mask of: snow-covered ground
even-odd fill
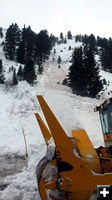
[[[18,86],[16,86],[12,89],[8,90],[5,86],[0,88],[0,107],[1,111],[0,120],[0,163],[2,163],[3,168],[0,167],[0,200],[40,200],[37,186],[36,175],[36,166],[41,158],[45,155],[46,151],[46,146],[42,135],[39,127],[35,118],[34,113],[38,112],[42,117],[45,120],[36,97],[36,95],[42,95],[49,105],[68,135],[70,136],[72,130],[80,129],[84,128],[87,132],[94,146],[97,147],[104,144],[98,113],[94,111],[95,106],[97,106],[103,101],[101,100],[81,97],[76,95],[72,94],[70,88],[61,84],[63,80],[66,76],[70,65],[70,61],[73,50],[68,51],[69,44],[73,48],[82,44],[80,43],[75,43],[75,39],[71,40],[67,40],[67,44],[55,45],[56,53],[55,55],[53,49],[51,53],[50,58],[44,65],[45,70],[42,75],[37,75],[38,84],[32,87],[27,83],[25,81],[19,82]],[[12,64],[17,70],[19,65],[20,64],[11,61],[7,61],[4,57],[1,44],[0,47],[0,59],[2,59],[7,80],[10,79],[10,75],[8,71]],[[110,85],[106,87],[107,92],[104,91],[102,96],[106,97],[110,94],[107,93],[112,89],[111,74],[100,71],[101,75],[106,78],[107,81],[110,81]],[[29,158],[25,159],[25,152],[24,141],[22,133],[22,127],[25,133],[27,142],[28,150],[28,157]],[[58,68],[57,59],[60,54],[63,63],[60,64],[61,68]],[[12,172],[9,174],[5,172],[8,170]],[[1,173],[4,168],[4,174]],[[54,62],[52,61],[54,56]],[[10,163],[12,159],[13,163]],[[2,42],[0,39],[0,43]]]

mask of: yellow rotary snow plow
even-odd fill
[[[104,138],[106,145],[108,142],[108,146],[95,149],[94,148],[85,130],[73,130],[70,139],[67,135],[58,121],[45,101],[42,96],[37,96],[39,102],[47,122],[49,129],[47,127],[44,123],[40,116],[36,113],[35,115],[38,122],[46,143],[47,148],[46,157],[42,158],[37,167],[36,173],[37,177],[38,186],[40,194],[42,200],[52,199],[53,200],[89,200],[91,196],[97,189],[97,185],[112,185],[112,150],[111,146],[112,142],[112,130],[106,127],[108,119],[109,123],[111,129],[112,119],[112,103],[111,99],[107,105],[105,102],[95,110],[99,110],[100,114],[101,122],[104,132]],[[53,140],[56,146],[50,145]],[[106,119],[106,114],[108,116]]]

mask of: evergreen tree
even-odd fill
[[[80,35],[76,35],[75,37],[75,41],[78,42],[82,42],[82,36]]]
[[[26,52],[25,41],[21,41],[21,42],[18,49],[17,54],[17,61],[22,64],[25,64],[26,54]]]
[[[66,37],[64,40],[64,44],[68,43],[67,42]]]
[[[14,68],[12,81],[12,86],[19,84],[18,83],[17,75],[16,74],[16,70]]]
[[[82,47],[78,48],[75,48],[72,56],[72,64],[69,69],[68,80],[68,84],[73,90],[74,92],[75,90],[76,94],[80,94],[83,95],[84,86],[82,82],[83,78],[83,76],[82,69],[83,71],[82,64],[83,56]]]
[[[23,80],[23,72],[21,64],[17,73],[18,80],[21,81]]]
[[[2,60],[0,60],[0,84],[3,84],[5,81],[3,70]]]
[[[62,81],[62,85],[67,85],[67,78],[66,78]]]
[[[0,37],[3,38],[3,30],[1,26],[0,29]]]
[[[14,69],[13,65],[12,64],[11,70],[13,73]]]
[[[70,44],[68,50],[71,50],[71,47]]]
[[[59,65],[61,62],[62,61],[60,56],[59,56],[57,61]]]
[[[36,40],[36,52],[35,56],[37,61],[37,63],[40,67],[44,61],[45,62],[46,59],[48,59],[50,52],[51,48],[52,48],[50,39],[48,35],[47,30],[43,30],[37,35]]]
[[[12,60],[16,59],[17,51],[18,47],[20,43],[21,33],[20,35],[20,30],[17,24],[12,24],[7,30],[5,40],[4,47],[3,49],[5,53],[5,57],[8,59]]]
[[[44,65],[40,65],[38,68],[38,73],[41,74],[42,74],[44,69],[43,66]]]
[[[99,69],[95,62],[94,55],[92,50],[89,46],[85,46],[83,51],[82,48],[83,47],[77,48],[76,47],[73,53],[72,64],[69,69],[68,82],[69,85],[73,90],[76,94],[84,96],[94,97],[98,94],[97,93],[101,91],[103,87],[102,83],[100,79],[99,73]]]
[[[102,47],[100,49],[100,59],[102,66],[103,70],[107,71],[112,73],[112,41],[110,37],[109,40],[103,39],[102,41],[100,38],[100,44]]]
[[[71,31],[68,31],[67,36],[68,39],[72,39],[72,36]]]
[[[61,31],[60,36],[61,41],[63,44],[64,39],[63,34]]]
[[[32,31],[30,26],[27,28],[25,28],[25,25],[22,31],[22,39],[17,52],[17,61],[22,64],[26,64],[24,63],[28,60],[27,59],[31,58],[33,61],[35,58],[35,53],[36,49],[35,45],[36,39],[36,34]]]
[[[56,54],[56,49],[54,47],[54,54]]]
[[[49,40],[50,38],[50,42],[52,47],[56,45],[55,44],[58,40],[57,36],[56,38],[53,34],[51,34]]]
[[[90,46],[91,50],[95,51],[93,50],[95,50],[96,42],[95,36],[92,34],[88,37],[88,43]]]
[[[29,84],[33,85],[34,81],[36,78],[35,70],[33,61],[30,59],[28,60],[27,61],[27,62],[24,68],[24,80],[26,80]]]
[[[103,85],[101,79],[100,81],[99,70],[99,66],[97,65],[94,57],[93,48],[92,48],[89,46],[85,46],[84,51],[83,66],[86,70],[85,73],[85,77],[84,81],[85,83],[86,95],[90,97],[96,97],[97,94],[103,89]]]

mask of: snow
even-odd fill
[[[19,82],[19,84],[11,89],[4,86],[0,86],[0,106],[1,110],[0,121],[0,157],[7,155],[14,155],[21,156],[25,157],[25,148],[24,141],[22,133],[22,127],[25,133],[28,149],[28,158],[23,168],[15,174],[1,177],[0,182],[0,186],[5,184],[7,185],[4,190],[0,190],[0,200],[40,200],[37,186],[36,173],[36,167],[41,158],[46,154],[46,146],[42,135],[34,114],[34,113],[38,112],[44,121],[45,123],[45,119],[42,113],[41,109],[37,100],[36,95],[42,95],[54,113],[69,137],[71,134],[72,130],[80,129],[84,128],[87,132],[94,146],[97,147],[104,144],[103,139],[98,113],[93,111],[96,105],[97,106],[101,104],[103,98],[109,96],[108,93],[112,88],[112,83],[110,74],[103,71],[100,72],[102,77],[110,81],[109,87],[108,85],[106,89],[108,91],[103,91],[102,100],[81,97],[71,93],[71,89],[61,84],[63,80],[66,76],[70,65],[70,61],[73,50],[68,51],[68,47],[70,46],[74,48],[81,45],[81,43],[75,43],[74,37],[73,40],[67,40],[67,44],[56,45],[54,48],[56,49],[56,53],[54,56],[54,49],[51,53],[50,58],[44,65],[45,70],[42,75],[38,75],[37,78],[38,84],[32,87],[27,82],[23,81]],[[9,71],[9,67],[14,66],[18,71],[19,63],[14,62],[6,60],[3,53],[2,47],[0,44],[0,59],[2,59],[5,72],[6,81],[10,81],[12,75]],[[57,59],[60,54],[62,61],[60,69],[58,68]],[[0,43],[4,40],[0,39]],[[52,61],[54,57],[54,62]]]

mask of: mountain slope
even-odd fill
[[[98,113],[93,112],[95,106],[100,104],[102,100],[81,97],[71,93],[71,89],[61,84],[63,80],[66,76],[70,65],[69,61],[70,61],[73,50],[68,51],[69,44],[73,48],[82,44],[80,43],[75,43],[74,37],[72,40],[68,40],[66,44],[56,45],[54,48],[56,49],[56,53],[54,56],[54,49],[51,53],[50,58],[44,65],[45,70],[42,75],[37,75],[38,84],[32,87],[26,81],[22,81],[15,87],[11,89],[7,90],[5,86],[0,86],[0,106],[1,110],[0,121],[0,128],[1,126],[0,137],[1,140],[0,145],[0,162],[4,164],[4,168],[7,167],[7,155],[8,157],[12,158],[15,154],[18,159],[18,162],[20,162],[20,157],[25,155],[25,150],[23,137],[22,132],[22,127],[25,133],[28,147],[28,152],[29,156],[27,162],[25,163],[23,168],[19,166],[18,172],[14,173],[13,161],[8,170],[12,167],[12,174],[2,177],[3,172],[3,168],[0,168],[0,189],[0,200],[15,200],[19,199],[24,200],[40,200],[39,196],[37,186],[35,170],[36,170],[36,166],[39,161],[45,154],[46,148],[43,137],[40,130],[34,115],[35,112],[38,112],[43,118],[42,112],[36,98],[36,95],[42,95],[45,99],[60,122],[68,135],[70,136],[72,130],[84,128],[87,132],[94,146],[97,147],[104,144],[100,124]],[[18,71],[19,63],[9,61],[5,59],[2,50],[2,46],[0,46],[0,59],[2,59],[6,77],[9,81],[12,75],[9,71],[9,67],[14,66]],[[107,88],[107,92],[105,91],[103,92],[102,97],[103,98],[108,96],[108,91],[112,89],[111,82],[111,74],[101,71],[102,76],[109,80],[110,84]],[[61,68],[58,68],[57,60],[59,55],[60,55],[62,59]],[[6,187],[2,188],[4,184]],[[5,159],[6,158],[4,162],[3,155]],[[52,61],[54,57],[54,62]],[[14,161],[14,157],[12,160]]]

